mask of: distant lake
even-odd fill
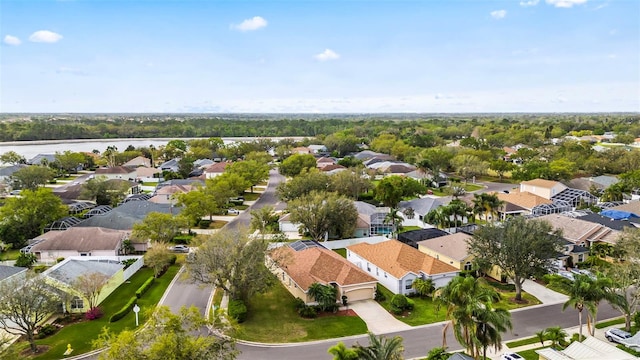
[[[157,147],[166,145],[171,140],[177,139],[175,138],[147,138],[143,139],[133,138],[121,138],[117,139],[84,139],[62,140],[30,141],[21,141],[0,143],[0,155],[9,151],[14,151],[29,160],[39,154],[53,154],[69,150],[75,152],[91,152],[95,149],[102,153],[108,146],[115,146],[119,151],[123,151],[130,145],[134,147],[147,147],[151,145]],[[225,144],[230,144],[236,142],[256,140],[258,138],[244,137],[238,137],[234,138],[222,138]],[[181,140],[190,140],[195,138],[178,138]],[[276,141],[284,138],[271,138]]]

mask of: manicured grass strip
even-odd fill
[[[247,201],[254,201],[258,199],[260,197],[261,193],[258,193],[244,192],[243,196],[246,202]]]
[[[221,288],[216,288],[213,299],[213,305],[217,308],[219,308],[223,297],[224,295],[224,290]]]
[[[618,318],[606,321],[600,322],[599,321],[596,325],[596,328],[599,329],[605,328],[610,326],[623,324],[626,322],[625,321],[624,317],[619,317],[621,318]]]
[[[339,249],[334,249],[333,251],[337,253],[343,257],[344,258],[346,258],[346,250],[345,248],[341,248]]]
[[[511,292],[507,292],[499,291],[502,300],[496,304],[494,304],[494,308],[502,308],[508,310],[510,310],[530,306],[540,304],[542,303],[535,297],[528,293],[522,292],[522,299],[526,301],[526,303],[517,303],[510,300],[515,298],[515,291]]]
[[[399,232],[399,233],[403,233],[409,231],[418,230],[422,229],[421,227],[417,226],[404,226]]]
[[[534,351],[537,350],[542,349],[542,346],[541,348],[526,350],[518,352],[518,354],[524,358],[526,360],[537,360],[539,359],[539,355]]]
[[[535,344],[540,342],[538,338],[536,337],[529,337],[531,338],[526,338],[506,343],[506,346],[512,349],[515,348],[522,346],[528,345]]]
[[[315,319],[303,319],[297,313],[294,307],[294,298],[279,281],[266,293],[253,296],[247,304],[249,311],[246,321],[240,325],[240,332],[237,337],[245,340],[271,343],[298,342],[333,338],[367,333],[367,327],[363,320],[356,316],[337,316],[331,315],[319,317]]]
[[[73,356],[93,350],[92,342],[102,331],[103,327],[107,327],[112,333],[118,333],[126,329],[135,329],[135,315],[132,311],[115,323],[109,323],[109,318],[123,307],[131,297],[135,296],[136,290],[153,274],[153,270],[148,268],[142,268],[127,281],[121,285],[98,307],[102,308],[104,314],[102,318],[92,321],[85,321],[71,325],[67,325],[54,335],[37,341],[37,345],[45,345],[50,347],[48,351],[34,359],[60,359],[67,348],[68,343],[74,348]],[[181,265],[177,263],[169,268],[165,274],[156,280],[146,293],[138,301],[138,305],[141,309],[139,315],[140,327],[147,320],[172,280],[179,270]]]

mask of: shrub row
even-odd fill
[[[121,309],[110,317],[109,322],[115,322],[119,320],[125,316],[132,310],[138,299],[136,296],[134,296],[130,298],[130,299]]]
[[[229,316],[236,319],[240,323],[245,322],[247,315],[247,308],[242,300],[230,300],[228,308],[228,312]]]
[[[147,281],[146,281],[139,287],[135,293],[136,298],[141,298],[141,297],[150,287],[153,283],[155,278],[152,276],[150,277],[149,277]]]

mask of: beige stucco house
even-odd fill
[[[533,180],[525,181],[520,183],[520,192],[528,192],[546,199],[551,199],[551,197],[558,194],[562,191],[569,188],[563,184],[559,182],[555,181],[540,179],[535,179]]]
[[[120,255],[124,240],[129,239],[130,231],[116,230],[99,227],[73,227],[66,230],[58,230],[50,231],[34,239],[35,245],[31,246],[29,252],[34,253],[40,262],[54,262],[61,258],[67,258],[73,256],[115,256]]]
[[[334,286],[337,290],[337,300],[341,299],[343,295],[347,296],[349,302],[372,299],[374,298],[377,283],[376,279],[366,273],[336,253],[323,247],[319,243],[312,241],[298,241],[278,248],[271,252],[267,261],[271,266],[273,272],[293,296],[301,299],[307,304],[315,304],[315,300],[308,295],[308,289],[314,283]]]
[[[445,263],[454,267],[459,270],[471,270],[473,267],[472,261],[474,257],[468,253],[468,241],[472,236],[462,232],[459,232],[454,234],[438,237],[418,242],[418,250]]]

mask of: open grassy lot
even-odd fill
[[[103,310],[104,316],[98,320],[88,321],[67,325],[55,334],[42,340],[38,340],[36,344],[50,346],[47,352],[32,358],[39,359],[60,359],[69,344],[74,348],[73,356],[92,350],[92,341],[98,337],[104,327],[115,333],[119,333],[125,329],[131,329],[135,327],[135,315],[132,311],[125,317],[114,323],[109,323],[110,316],[119,310],[131,297],[135,296],[135,292],[153,273],[152,269],[142,268],[127,281],[115,290],[99,307]],[[141,327],[149,317],[172,280],[177,273],[181,265],[177,263],[169,268],[165,274],[156,280],[147,292],[138,300],[138,304],[141,309],[139,317]]]
[[[12,260],[16,260],[20,254],[19,249],[11,249],[0,253],[0,261]]]
[[[367,327],[363,320],[356,316],[339,316],[333,315],[321,316],[315,319],[305,319],[299,316],[294,307],[294,297],[286,290],[279,280],[267,293],[255,295],[247,305],[249,311],[247,320],[240,325],[240,332],[237,337],[245,340],[272,343],[298,342],[333,338],[366,333]]]

